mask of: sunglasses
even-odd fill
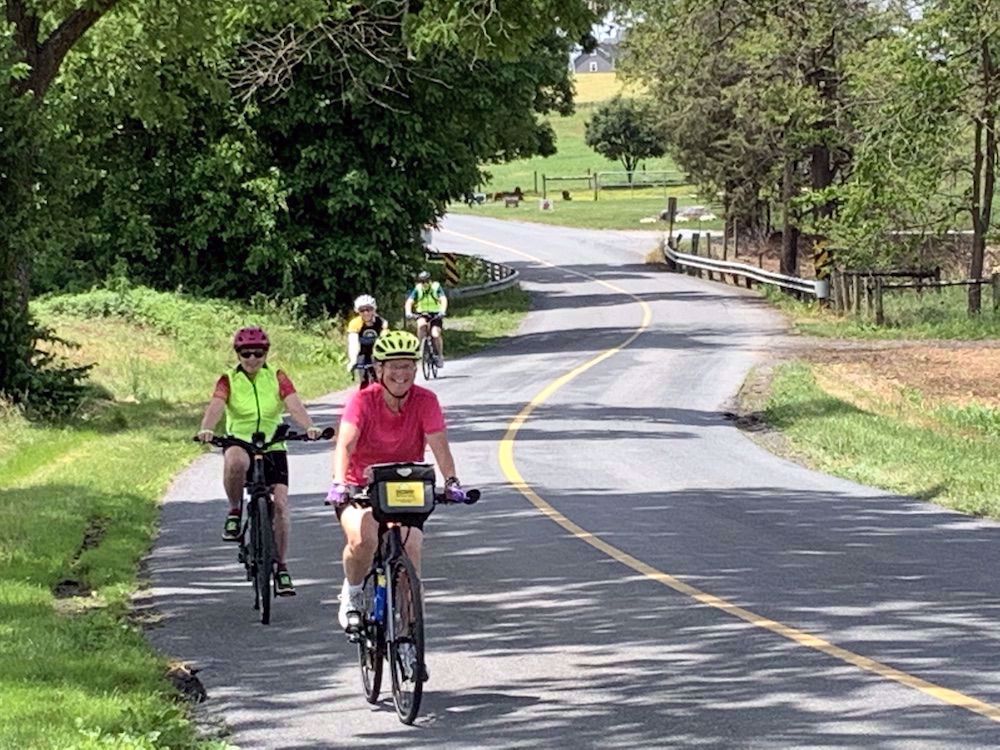
[[[238,351],[238,355],[242,358],[264,358],[268,352],[265,350],[251,350],[247,349]]]
[[[361,307],[357,309],[360,312],[374,312],[374,308],[372,307]]]

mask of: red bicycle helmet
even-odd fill
[[[254,326],[242,328],[235,333],[233,341],[233,348],[237,350],[250,347],[259,347],[265,349],[269,349],[270,343],[267,335],[262,328]]]

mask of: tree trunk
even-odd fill
[[[28,385],[27,381],[33,344],[34,327],[28,314],[27,293],[29,286],[30,264],[23,254],[16,252],[8,238],[0,238],[3,244],[0,248],[0,393],[11,398],[19,398]]]
[[[788,275],[796,275],[798,260],[798,238],[800,230],[796,224],[792,215],[792,202],[795,192],[795,161],[787,157],[783,170],[782,189],[783,221],[782,234],[782,245],[780,267],[780,273]]]
[[[994,81],[997,75],[988,41],[984,39],[981,43],[981,70],[983,78],[982,109],[976,121],[974,134],[973,199],[971,208],[973,225],[973,242],[969,270],[969,279],[981,279],[984,267],[986,238],[991,226],[991,211],[995,190],[995,176],[997,156],[996,135],[996,101],[997,93],[994,87]],[[982,305],[982,285],[975,284],[969,287],[968,298],[968,311],[970,315],[980,314]]]

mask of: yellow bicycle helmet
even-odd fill
[[[373,356],[376,361],[381,361],[405,359],[419,360],[419,342],[416,336],[408,331],[398,330],[391,330],[380,335],[373,346]]]

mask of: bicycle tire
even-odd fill
[[[376,704],[380,694],[383,672],[385,649],[385,628],[375,620],[373,604],[377,582],[375,575],[369,575],[364,582],[363,595],[365,619],[359,643],[359,664],[361,672],[363,690],[367,701],[372,704]]]
[[[261,623],[267,626],[270,622],[272,593],[271,585],[273,570],[273,553],[274,547],[273,530],[269,510],[269,498],[262,496],[257,498],[254,503],[254,514],[253,519],[255,543],[254,555],[256,567],[254,584],[260,604],[260,615]]]
[[[393,618],[392,639],[388,646],[393,701],[400,721],[408,725],[413,723],[419,711],[423,686],[425,645],[424,641],[422,596],[419,581],[412,562],[403,554],[393,563],[392,574],[391,599],[388,616]]]
[[[421,359],[422,371],[425,381],[429,381],[432,377],[431,373],[432,361],[432,346],[430,342],[430,337],[429,335],[425,337],[422,348]]]

